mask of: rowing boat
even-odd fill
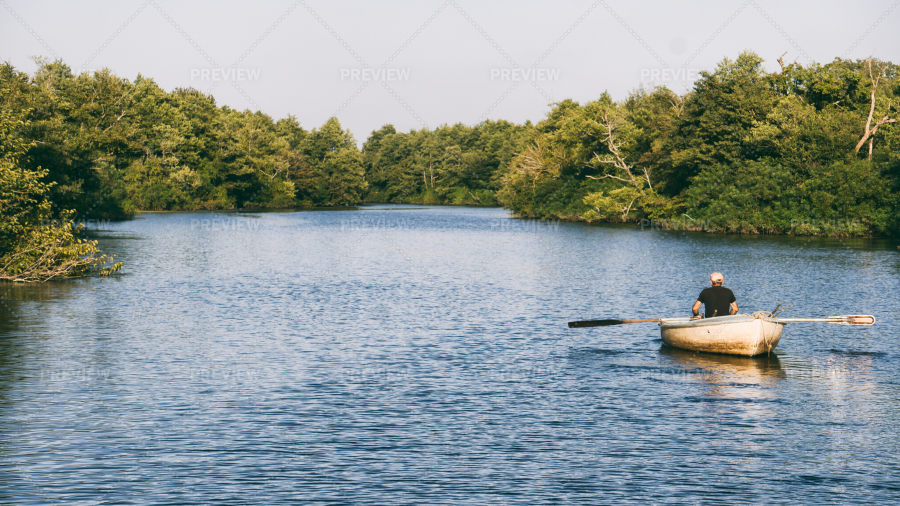
[[[757,313],[753,315],[737,315],[694,320],[676,319],[659,319],[662,340],[667,345],[684,350],[735,355],[754,356],[772,352],[780,341],[785,321],[771,317],[766,314]]]
[[[572,321],[568,322],[568,328],[599,327],[625,324],[659,322],[662,340],[666,345],[690,351],[749,356],[771,353],[775,348],[781,337],[784,325],[789,322],[819,322],[846,325],[874,325],[875,317],[871,315],[858,315],[832,316],[825,318],[777,318],[777,307],[774,313],[759,311],[750,315],[744,314],[704,319],[679,318],[627,319],[605,319]]]

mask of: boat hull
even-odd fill
[[[694,320],[674,319],[660,321],[661,336],[664,343],[673,347],[691,351],[748,356],[754,356],[772,352],[780,340],[785,323],[771,318],[746,315],[729,316]]]

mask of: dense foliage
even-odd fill
[[[360,202],[366,191],[363,162],[354,137],[333,118],[317,129],[306,131],[292,116],[276,121],[261,112],[241,111],[216,106],[214,99],[193,89],[162,90],[153,80],[138,76],[133,83],[105,71],[75,76],[63,62],[41,62],[33,77],[17,71],[10,64],[0,66],[0,80],[4,82],[3,105],[11,110],[24,111],[28,124],[22,127],[21,136],[34,142],[23,161],[24,168],[34,171],[43,166],[48,172],[43,180],[55,183],[48,193],[55,208],[75,210],[81,219],[130,217],[136,210],[168,210],[337,205]]]
[[[98,254],[97,241],[85,241],[77,238],[80,227],[72,224],[70,211],[61,211],[57,220],[52,217],[51,204],[47,197],[55,184],[41,181],[47,176],[48,170],[33,171],[22,168],[21,160],[26,151],[35,145],[18,135],[22,128],[28,126],[21,112],[5,107],[0,112],[0,280],[17,281],[45,281],[53,278],[85,275],[94,273],[107,275],[121,268],[121,263],[106,267],[112,258]]]
[[[217,106],[213,97],[189,88],[167,92],[142,75],[131,82],[105,71],[75,76],[64,63],[41,61],[33,77],[0,64],[3,105],[22,155],[4,159],[4,167],[30,180],[51,218],[60,219],[70,210],[80,219],[124,218],[139,210],[173,210],[346,205],[362,202],[432,203],[502,205],[521,217],[616,221],[654,220],[667,226],[730,232],[860,235],[900,233],[900,127],[896,124],[900,99],[899,67],[888,62],[836,60],[826,65],[781,64],[780,72],[766,73],[760,57],[748,51],[702,74],[691,92],[680,96],[665,88],[637,89],[621,102],[605,93],[583,105],[568,99],[555,104],[541,123],[517,125],[502,120],[400,132],[389,124],[373,132],[359,150],[353,136],[333,117],[320,127],[306,131],[292,115],[276,121],[262,113]]]
[[[398,133],[391,124],[373,132],[362,148],[369,190],[367,201],[421,203],[441,203],[497,205],[496,192],[499,188],[499,173],[527,144],[532,136],[533,126],[529,123],[519,126],[502,120],[484,122],[471,128],[461,124],[439,127],[432,131],[424,129],[407,133]]]
[[[546,119],[538,124],[528,146],[501,171],[500,202],[521,216],[618,221],[653,220],[666,226],[731,232],[846,235],[897,234],[900,223],[898,180],[900,173],[900,128],[896,125],[900,95],[899,67],[888,62],[836,60],[828,65],[782,65],[780,73],[765,73],[759,56],[746,52],[733,61],[724,59],[713,72],[704,72],[691,92],[681,97],[664,88],[634,91],[627,100],[616,103],[607,94],[583,106],[571,101],[558,102]]]

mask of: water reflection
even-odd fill
[[[13,385],[17,364],[22,361],[22,352],[17,335],[20,329],[18,314],[19,299],[17,295],[19,286],[11,283],[1,283],[0,288],[0,410],[6,410],[10,402],[9,393]]]
[[[671,365],[680,367],[687,371],[695,371],[706,381],[714,383],[719,382],[763,383],[767,381],[787,378],[777,354],[770,354],[750,357],[686,351],[663,344],[660,349],[660,353]]]
[[[0,283],[0,414],[9,398],[9,393],[19,385],[24,377],[39,377],[41,368],[53,354],[54,340],[34,340],[34,336],[44,337],[47,329],[60,330],[60,321],[70,321],[72,326],[84,325],[83,312],[75,313],[63,310],[59,307],[80,295],[85,297],[85,289],[91,281],[90,279],[76,279],[54,281],[43,283]],[[60,317],[55,320],[51,318],[55,315]]]

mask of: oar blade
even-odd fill
[[[605,320],[592,320],[576,321],[568,322],[568,327],[571,328],[594,327],[605,326],[618,325],[624,323],[624,320],[613,319],[609,319]]]
[[[638,323],[659,322],[661,319],[656,318],[652,319],[640,319],[626,320],[616,319],[594,320],[576,321],[567,323],[569,328],[590,327],[607,326],[634,323]]]

